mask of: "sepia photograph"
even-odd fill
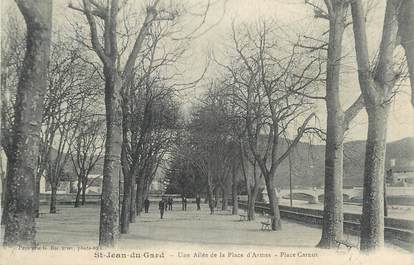
[[[179,264],[343,264],[414,265],[414,0],[36,0],[0,0],[1,28],[0,160],[1,194],[0,265]]]

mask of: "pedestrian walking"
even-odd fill
[[[201,210],[200,203],[201,203],[201,199],[199,194],[197,194],[196,197],[197,210]]]
[[[169,210],[172,210],[173,200],[173,199],[174,198],[170,197],[169,196],[168,201]]]
[[[165,208],[165,204],[164,199],[161,199],[159,203],[160,217],[162,220],[163,218]]]
[[[150,204],[150,202],[147,196],[146,199],[144,201],[144,205],[145,213],[148,213]]]
[[[182,210],[185,211],[187,210],[187,199],[184,195],[182,198]]]
[[[214,199],[211,198],[209,201],[210,214],[214,214],[215,203]]]

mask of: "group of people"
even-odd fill
[[[182,198],[182,210],[185,211],[187,210],[187,199],[184,195]]]
[[[159,202],[160,218],[163,219],[164,213],[167,209],[170,210],[172,210],[173,199],[172,197],[168,197],[168,198],[163,197]],[[185,211],[187,210],[187,203],[188,201],[186,196],[184,194],[182,197],[182,210]],[[197,210],[201,210],[200,203],[201,203],[201,199],[199,195],[197,195],[196,198]]]
[[[164,211],[170,210],[171,212],[173,203],[173,199],[172,197],[168,197],[168,198],[163,197],[160,201],[159,203],[159,207],[161,219],[163,219]]]
[[[182,199],[182,210],[185,211],[187,210],[187,200],[186,196],[183,196]],[[201,198],[199,194],[196,195],[196,200],[197,210],[201,210],[201,205],[200,207],[201,202]]]
[[[173,208],[173,203],[174,201],[172,197],[162,197],[160,201],[159,200],[158,208],[160,212],[160,218],[163,219],[164,213],[165,211],[170,210],[170,212]],[[185,211],[187,210],[187,198],[186,196],[182,196],[182,210]],[[145,213],[148,213],[150,204],[148,197],[144,200],[144,207]],[[197,210],[201,210],[201,199],[200,195],[196,195],[196,200]],[[211,211],[211,206],[210,209]]]

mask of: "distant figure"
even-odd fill
[[[201,199],[199,194],[197,194],[196,197],[197,210],[201,210],[200,203],[201,203]]]
[[[145,213],[148,213],[150,204],[150,202],[148,198],[148,196],[144,201],[144,205]]]
[[[173,200],[172,196],[171,198],[170,196],[168,199],[168,204],[169,210],[172,210]]]
[[[216,203],[215,203],[214,199],[211,198],[209,201],[210,214],[214,214],[214,210],[215,206]]]
[[[185,211],[187,210],[187,199],[184,195],[182,198],[182,210]]]
[[[165,204],[164,199],[161,199],[159,203],[160,217],[162,220],[163,218],[165,208]]]

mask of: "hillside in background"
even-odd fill
[[[325,145],[317,145],[299,142],[291,155],[292,165],[292,185],[297,186],[311,187],[316,186],[323,186],[324,180],[324,163]],[[344,186],[362,186],[365,149],[365,141],[353,141],[345,143],[344,162]],[[414,161],[414,138],[406,138],[393,142],[387,143],[386,162],[386,169],[390,168],[390,159],[396,159],[396,166],[407,166],[410,162]],[[276,177],[276,185],[283,188],[289,186],[289,164],[288,159],[285,159],[278,169]],[[102,157],[90,174],[102,174],[103,164],[103,159]],[[67,173],[71,174],[74,180],[76,177],[73,170],[72,160],[68,159],[65,169]],[[281,140],[281,150],[287,148]],[[55,156],[55,149],[51,157]]]
[[[299,143],[291,156],[292,164],[292,185],[301,186],[323,186],[324,176],[324,163],[325,145],[312,145],[305,143]],[[365,141],[353,141],[345,143],[344,160],[344,186],[362,186],[363,180],[363,172],[365,153]],[[405,138],[394,142],[387,143],[386,162],[386,168],[390,168],[390,159],[396,159],[396,166],[406,166],[414,160],[414,138]],[[283,187],[289,187],[289,163],[287,158],[278,169],[276,179],[276,185]]]

